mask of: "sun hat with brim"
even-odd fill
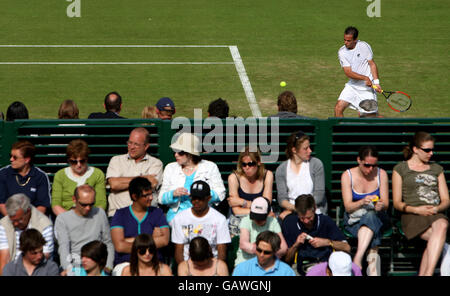
[[[179,152],[182,151],[195,155],[199,156],[200,155],[201,147],[200,141],[198,137],[193,134],[189,133],[183,133],[178,136],[178,137],[170,146],[175,152]]]

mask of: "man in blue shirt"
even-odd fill
[[[11,196],[18,193],[23,193],[29,198],[32,205],[45,214],[47,209],[50,208],[51,198],[50,191],[51,189],[49,179],[45,172],[33,165],[33,161],[36,149],[34,145],[28,141],[24,140],[20,140],[12,145],[10,157],[11,165],[5,167],[0,170],[0,208],[1,216],[7,216],[5,205],[7,199]]]
[[[316,204],[312,195],[299,195],[295,201],[296,213],[288,215],[283,221],[282,226],[282,231],[289,248],[284,261],[290,264],[296,261],[297,265],[297,270],[300,275],[305,275],[308,268],[321,262],[326,262],[333,251],[342,251],[350,253],[350,246],[346,240],[345,236],[330,217],[322,214],[316,214]]]
[[[280,249],[281,241],[280,237],[276,233],[269,231],[264,231],[259,234],[256,239],[256,257],[253,258],[241,263],[236,266],[233,272],[233,276],[295,276],[294,270],[287,264],[281,261],[276,257],[275,253]]]
[[[115,250],[115,256],[114,265],[129,261],[132,245],[136,236],[142,233],[146,233],[152,235],[157,248],[159,249],[168,245],[170,232],[166,217],[161,209],[151,206],[152,199],[153,199],[151,183],[146,178],[140,177],[135,177],[129,184],[129,191],[132,201],[132,205],[120,209],[116,211],[111,221],[111,236]]]

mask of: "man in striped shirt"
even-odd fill
[[[20,249],[20,235],[24,230],[32,228],[38,230],[43,236],[46,242],[43,248],[43,251],[46,258],[50,258],[54,250],[53,225],[49,218],[32,206],[29,199],[25,194],[20,193],[10,196],[5,204],[7,215],[0,220],[0,274],[1,274],[5,265],[9,262],[18,258],[21,253]]]

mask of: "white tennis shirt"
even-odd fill
[[[353,72],[366,76],[373,80],[373,78],[368,62],[373,59],[373,53],[371,48],[369,44],[363,41],[358,40],[355,47],[352,49],[347,49],[344,44],[338,51],[338,55],[341,67],[350,67]],[[347,85],[360,90],[367,90],[369,87],[366,86],[364,80],[349,79]]]

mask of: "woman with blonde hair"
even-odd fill
[[[393,203],[396,210],[402,212],[401,221],[402,230],[408,240],[419,237],[427,242],[422,258],[419,271],[419,276],[430,276],[434,274],[435,267],[442,253],[443,257],[441,265],[441,275],[449,275],[450,261],[449,255],[450,249],[446,241],[446,237],[448,226],[448,219],[445,213],[450,204],[449,199],[449,193],[444,173],[443,167],[430,160],[433,154],[435,139],[427,132],[417,132],[408,146],[404,148],[403,152],[405,160],[394,167],[392,175],[392,181]]]
[[[154,118],[158,118],[158,115],[156,111],[156,107],[154,106],[145,106],[141,113],[141,118],[145,119]]]
[[[264,165],[261,161],[261,153],[257,147],[246,146],[239,156],[236,170],[228,177],[229,196],[227,200],[232,212],[229,220],[230,235],[233,236],[239,235],[240,231],[239,226],[241,219],[245,216],[249,214],[252,202],[255,198],[263,196],[271,202],[274,176],[270,170],[265,169]]]

